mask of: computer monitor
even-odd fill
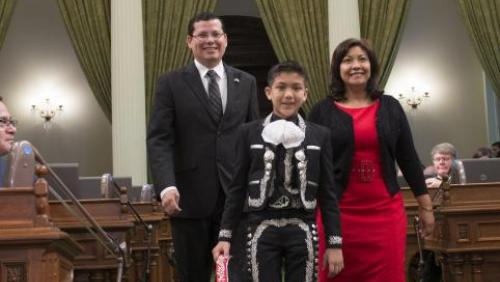
[[[79,183],[79,163],[49,163],[48,165],[54,172],[77,198],[82,198],[80,194]],[[54,177],[49,173],[45,178],[50,186],[53,187],[56,192],[65,199],[67,198],[66,194],[60,192],[61,190],[60,186],[57,183]],[[53,199],[52,197],[49,198]]]
[[[80,189],[79,193],[82,199],[92,199],[101,198],[101,189],[100,185],[101,181],[101,178],[96,176],[92,176],[90,177],[79,177],[79,185]]]
[[[79,177],[79,184],[80,189],[79,193],[82,199],[102,198],[101,191],[101,184],[102,176],[91,176],[87,177]],[[121,187],[127,187],[130,194],[130,191],[132,186],[132,182],[130,177],[113,177],[113,180]],[[114,187],[109,187],[110,195],[111,198],[118,197],[118,194]]]
[[[487,159],[462,159],[465,175],[466,183],[479,183],[500,182],[500,158],[489,158]]]

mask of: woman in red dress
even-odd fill
[[[324,267],[320,268],[319,281],[382,282],[405,282],[404,263],[407,225],[405,211],[397,180],[395,162],[399,166],[419,204],[419,215],[422,223],[421,236],[431,235],[434,225],[434,219],[431,200],[427,192],[421,165],[414,146],[409,126],[403,110],[397,99],[377,91],[378,63],[374,53],[364,40],[347,39],[336,48],[332,57],[330,95],[314,107],[309,116],[311,121],[330,128],[332,132],[332,140],[334,169],[337,198],[340,206],[343,243],[344,268],[335,278],[328,278]],[[317,214],[319,234],[322,234],[321,214]],[[320,238],[319,258],[324,250],[324,238]]]

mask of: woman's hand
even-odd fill
[[[429,239],[431,236],[433,232],[435,224],[435,220],[432,208],[425,208],[419,207],[419,213],[420,223],[419,234],[422,238]]]
[[[433,205],[429,194],[422,194],[416,198],[419,205],[419,211],[418,209],[419,217],[420,221],[419,234],[422,238],[428,238],[432,235],[434,228],[435,224],[435,220],[433,212]]]
[[[339,249],[328,248],[325,252],[323,264],[324,268],[328,266],[328,277],[332,277],[338,274],[344,268],[344,264],[342,251],[343,250]]]

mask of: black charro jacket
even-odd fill
[[[228,190],[221,226],[220,240],[228,240],[238,224],[242,213],[260,212],[268,209],[268,193],[273,179],[266,181],[264,156],[267,150],[274,153],[275,149],[273,145],[265,143],[261,135],[264,125],[264,120],[258,120],[241,126],[238,137],[236,174]],[[294,154],[302,149],[306,159],[306,176],[302,200],[302,211],[314,218],[314,214],[317,204],[321,210],[326,238],[336,243],[329,244],[329,247],[339,247],[339,241],[331,238],[341,238],[339,211],[334,189],[332,154],[329,129],[309,122],[305,122],[305,138],[302,144],[294,150]],[[275,162],[272,167],[275,169]],[[297,183],[301,183],[300,179]]]
[[[376,126],[380,147],[380,157],[383,177],[387,188],[390,194],[394,195],[399,192],[400,188],[397,182],[396,161],[415,196],[428,193],[426,186],[421,163],[415,149],[410,128],[405,114],[398,100],[388,95],[381,95],[380,100],[380,106],[376,114]],[[351,116],[336,107],[332,97],[328,97],[315,105],[308,116],[310,121],[330,128],[332,136],[331,140],[334,156],[333,160],[335,180],[336,195],[339,200],[348,184],[354,153],[354,141],[353,122]]]

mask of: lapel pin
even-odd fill
[[[239,78],[234,78],[234,82],[237,83],[239,83],[240,82]]]

